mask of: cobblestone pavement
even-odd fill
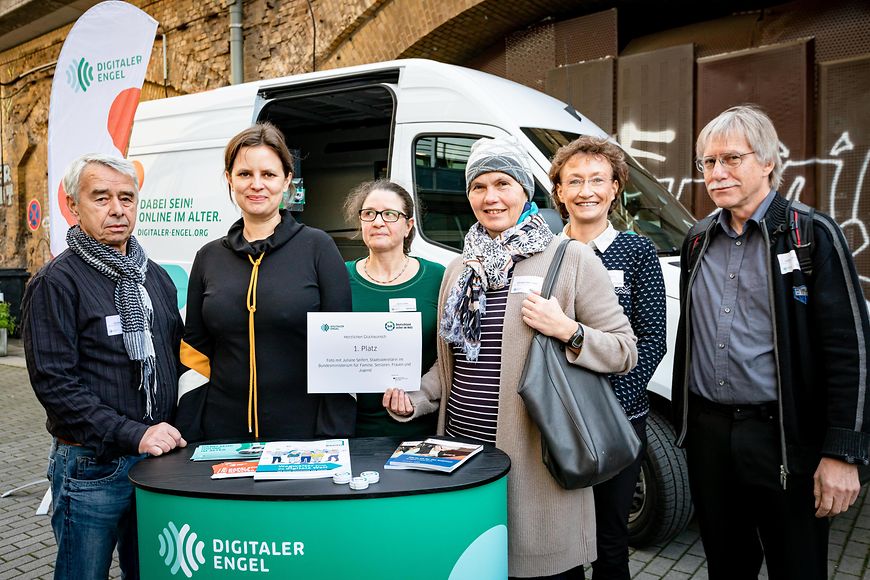
[[[0,479],[0,493],[43,478],[50,439],[44,428],[44,412],[31,391],[23,360],[20,341],[10,340],[10,356],[0,359]],[[48,517],[34,515],[48,485],[44,481],[0,499],[0,580],[52,578],[55,545]],[[829,552],[829,580],[870,580],[870,502],[865,488],[854,507],[833,521]],[[707,579],[704,551],[695,523],[666,545],[654,546],[632,552],[630,563],[633,578],[639,580],[662,579],[666,580]],[[116,565],[111,572],[111,578],[119,578],[119,573]]]

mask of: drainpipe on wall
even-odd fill
[[[311,0],[306,0],[310,14],[311,18],[312,26],[312,72],[316,71],[316,19],[314,14],[312,5]]]
[[[235,0],[230,7],[230,45],[231,67],[231,84],[240,84],[244,82],[243,65],[243,0]]]
[[[167,48],[167,38],[165,32],[161,34],[162,40],[162,50],[163,72],[163,79],[164,97],[168,97],[168,71]]]

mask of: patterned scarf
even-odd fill
[[[447,299],[440,327],[440,334],[447,342],[460,347],[469,361],[477,361],[480,352],[481,318],[486,313],[486,294],[489,289],[496,290],[505,287],[509,273],[514,264],[546,249],[553,239],[553,233],[539,214],[530,216],[493,239],[479,223],[475,223],[470,229],[465,238],[462,258],[465,265]]]
[[[152,419],[153,402],[157,391],[156,358],[151,332],[153,309],[150,298],[144,286],[147,270],[147,255],[132,235],[127,242],[127,254],[123,255],[89,236],[78,225],[68,229],[67,242],[70,250],[100,273],[115,282],[114,305],[120,316],[124,345],[130,359],[141,363],[141,376],[140,389],[144,388],[146,396],[146,417]]]

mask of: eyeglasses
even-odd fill
[[[754,151],[740,154],[735,152],[724,153],[717,156],[710,156],[695,160],[695,164],[698,171],[703,173],[712,172],[717,161],[724,167],[731,168],[735,168],[741,165],[743,157],[754,153]]]
[[[385,223],[390,223],[397,222],[400,217],[407,217],[407,215],[402,212],[395,210],[383,210],[379,211],[371,209],[361,209],[359,212],[359,220],[366,222],[373,222],[380,215]]]
[[[600,177],[594,177],[589,179],[575,178],[568,181],[562,185],[568,193],[575,194],[583,190],[584,187],[587,183],[593,191],[598,191],[611,182],[614,181],[614,178],[607,179]]]

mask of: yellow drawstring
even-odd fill
[[[256,309],[256,295],[258,276],[258,268],[266,252],[263,252],[256,261],[249,254],[248,257],[253,266],[247,294],[247,308],[249,312],[249,343],[250,347],[249,358],[249,387],[248,410],[248,428],[249,432],[254,431],[255,439],[259,439],[258,424],[258,414],[257,403],[258,399],[257,390],[257,378],[255,344],[255,337],[254,316]]]

